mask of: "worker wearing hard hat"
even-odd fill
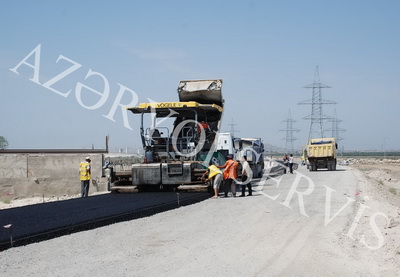
[[[86,157],[85,161],[80,163],[80,170],[81,190],[81,197],[88,197],[89,187],[91,175],[91,169],[90,164],[91,160],[90,157]]]

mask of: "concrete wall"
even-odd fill
[[[101,178],[102,176],[103,154],[4,154],[0,154],[0,197],[6,195],[10,195],[13,199],[21,197],[43,196],[47,197],[52,196],[75,195],[80,193],[79,163],[85,160],[86,155],[91,157],[92,179],[89,193],[106,190],[105,180]]]
[[[6,154],[4,155],[0,155],[0,178],[16,178],[27,177],[27,159],[26,155],[10,154]]]

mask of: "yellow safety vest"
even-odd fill
[[[222,174],[222,171],[214,165],[212,165],[208,167],[209,171],[209,178],[211,178],[218,174]]]
[[[89,172],[88,168],[90,169],[90,164],[87,162],[81,162],[80,165],[80,180],[84,181],[86,180],[90,180],[90,171]]]

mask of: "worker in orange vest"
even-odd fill
[[[224,189],[225,197],[228,197],[228,193],[230,187],[232,194],[233,197],[236,197],[236,184],[234,181],[237,177],[237,172],[238,162],[233,159],[233,155],[229,154],[227,156],[227,160],[225,164],[221,166],[216,166],[219,168],[224,168],[223,179],[224,177]]]

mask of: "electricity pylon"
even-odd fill
[[[318,65],[316,68],[313,84],[307,86],[304,88],[312,88],[312,99],[304,101],[297,103],[300,105],[311,105],[312,110],[310,115],[303,118],[307,120],[311,120],[309,135],[308,140],[312,138],[324,138],[324,130],[323,121],[326,120],[331,119],[331,117],[323,114],[323,105],[330,104],[336,104],[336,102],[331,101],[322,99],[322,88],[330,88],[330,86],[325,85],[320,82]]]
[[[339,127],[339,123],[343,122],[337,118],[336,109],[334,111],[334,114],[331,120],[330,120],[332,123],[332,128],[327,131],[332,131],[332,137],[336,139],[334,140],[338,143],[344,139],[341,137],[341,133],[346,131],[346,130]],[[340,152],[342,156],[343,154],[343,147],[342,147]]]
[[[241,132],[237,130],[236,131],[235,126],[237,126],[237,124],[234,124],[233,117],[232,119],[231,124],[227,124],[230,126],[230,132],[234,138],[235,136],[235,132]]]
[[[286,129],[284,130],[278,130],[286,132],[286,137],[283,139],[286,140],[285,147],[285,153],[287,154],[290,149],[290,153],[294,153],[293,141],[298,140],[293,135],[294,132],[299,132],[299,130],[294,128],[293,127],[293,123],[297,122],[291,118],[291,112],[289,108],[288,118],[281,122],[286,122]]]

